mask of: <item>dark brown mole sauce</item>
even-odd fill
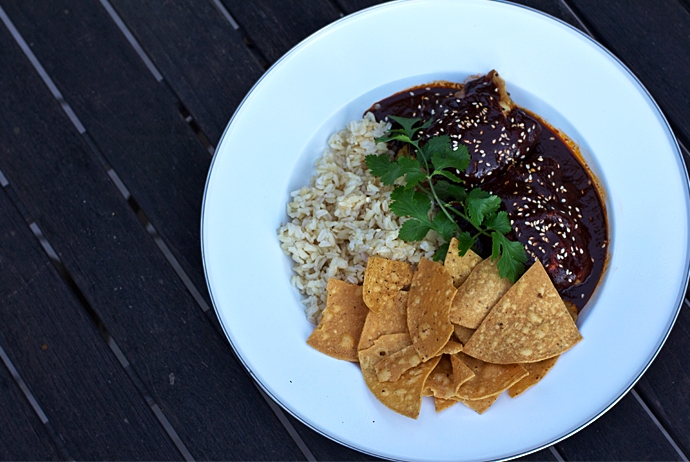
[[[479,187],[502,198],[513,228],[508,237],[524,244],[529,260],[540,259],[563,299],[572,302],[581,310],[593,293],[604,269],[608,247],[607,226],[604,206],[592,176],[580,160],[569,143],[545,122],[521,108],[502,105],[500,92],[491,74],[460,84],[441,82],[409,89],[391,96],[375,104],[369,109],[379,121],[390,115],[435,120],[422,134],[422,139],[449,134],[453,148],[463,142],[470,155],[470,165],[462,176],[468,188]]]

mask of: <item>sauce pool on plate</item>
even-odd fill
[[[478,187],[501,198],[513,228],[507,237],[523,244],[529,259],[541,261],[562,298],[574,304],[581,310],[593,294],[604,270],[607,255],[608,239],[605,207],[593,176],[577,153],[576,146],[539,117],[514,104],[505,89],[505,84],[494,70],[486,75],[464,83],[436,82],[402,91],[378,102],[369,109],[378,120],[385,120],[390,115],[434,121],[420,133],[422,140],[441,135],[449,135],[453,149],[463,143],[471,156],[468,168],[460,174],[468,187]],[[484,256],[490,253],[490,243],[480,241],[477,251]]]

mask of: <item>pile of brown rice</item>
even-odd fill
[[[313,323],[318,323],[326,302],[326,286],[330,277],[353,283],[361,283],[368,258],[372,255],[415,263],[422,257],[431,258],[437,247],[437,236],[431,232],[423,242],[406,243],[398,239],[398,231],[403,221],[389,210],[391,188],[381,184],[379,180],[371,175],[365,163],[365,156],[372,154],[390,153],[385,143],[376,143],[374,139],[383,135],[390,127],[384,122],[376,122],[372,114],[368,114],[361,120],[350,122],[345,129],[330,136],[324,155],[315,162],[316,174],[311,177],[309,185],[290,193],[293,199],[286,207],[291,221],[277,229],[283,251],[294,260],[292,283],[305,296],[306,318]]]

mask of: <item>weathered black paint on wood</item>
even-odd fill
[[[3,431],[0,441],[0,460],[60,460],[60,455],[48,435],[42,423],[27,401],[9,372],[0,360],[0,427]],[[4,202],[1,198],[0,202]]]
[[[624,62],[641,81],[650,92],[671,122],[678,136],[686,146],[690,144],[690,111],[688,107],[690,100],[690,87],[687,83],[687,77],[690,70],[690,33],[690,12],[679,0],[663,0],[656,2],[639,2],[615,1],[599,2],[591,0],[567,0],[598,40]]]
[[[0,251],[3,273],[0,285],[0,343],[64,442],[68,454],[77,459],[88,460],[112,458],[126,460],[148,460],[158,458],[180,459],[180,455],[160,425],[144,399],[137,391],[65,283],[58,275],[25,222],[13,208],[4,193],[0,193],[0,209],[3,213],[0,228],[3,245]],[[36,454],[28,455],[30,459],[39,459],[40,445]],[[9,122],[0,116],[4,127]],[[130,441],[126,446],[121,441]]]
[[[328,0],[299,0],[291,2],[290,8],[286,8],[283,4],[269,0],[261,0],[250,2],[239,0],[223,0],[225,5],[252,42],[269,63],[273,63],[294,46],[314,32],[338,19],[341,14],[335,6]]]
[[[211,158],[178,111],[173,97],[153,76],[99,2],[82,2],[75,0],[63,0],[47,2],[32,1],[4,1],[3,7],[76,114],[108,162],[112,166],[167,244],[182,267],[209,303],[202,268],[199,235],[199,224],[204,185]]]
[[[3,117],[11,117],[0,132],[0,168],[49,240],[88,301],[119,345],[134,369],[194,457],[200,459],[301,459],[302,455],[278,421],[220,335],[212,326],[188,293],[106,174],[23,56],[13,52],[6,54],[0,74],[3,85]],[[1,50],[17,49],[3,30]],[[84,386],[97,386],[97,381],[86,381]]]
[[[591,461],[612,460],[630,461],[635,460],[649,460],[666,461],[679,460],[679,455],[632,395],[628,394],[611,409],[583,430],[556,445],[565,460]]]
[[[112,4],[163,76],[184,104],[215,147],[235,109],[247,92],[264,71],[243,42],[243,36],[211,1],[199,1],[191,0],[168,2],[157,0],[134,1],[126,0],[113,0]],[[254,2],[244,2],[249,6]]]

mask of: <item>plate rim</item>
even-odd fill
[[[205,235],[205,215],[207,206],[208,192],[214,165],[219,156],[214,155],[209,168],[204,188],[200,225],[201,252],[205,278],[213,308],[225,335],[236,356],[259,387],[271,399],[267,401],[272,408],[277,404],[301,423],[319,434],[348,448],[364,454],[391,460],[392,458],[351,445],[305,421],[278,398],[262,383],[235,346],[221,315],[211,286],[206,256]],[[647,88],[632,71],[613,53],[587,33],[561,19],[532,7],[505,0],[491,0],[496,3],[508,5],[535,13],[557,23],[577,33],[581,38],[594,45],[628,74],[651,104],[656,114],[663,123],[665,129],[670,135],[676,160],[680,166],[686,192],[686,207],[689,212],[686,217],[690,226],[690,178],[679,142],[667,118]],[[685,257],[686,265],[683,284],[678,289],[676,307],[667,329],[657,348],[639,373],[621,393],[608,405],[588,421],[561,436],[539,446],[498,460],[509,460],[531,454],[552,446],[566,439],[590,425],[616,405],[637,383],[658,356],[666,342],[679,316],[690,280],[690,248],[687,248]],[[367,14],[374,10],[392,8],[403,3],[429,3],[429,0],[395,0],[393,1],[374,5],[342,17],[330,23],[311,34],[294,46],[277,60],[263,73],[246,94],[238,105],[226,126],[216,148],[216,153],[220,152],[228,131],[243,107],[255,91],[277,66],[301,49],[324,34],[357,16]],[[296,441],[302,451],[311,453],[306,444]],[[301,440],[301,436],[296,432],[295,437]],[[286,421],[282,425],[293,425]]]

